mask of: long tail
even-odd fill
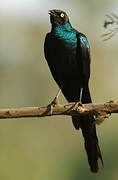
[[[98,172],[99,167],[98,166],[98,159],[100,158],[101,161],[103,166],[104,166],[103,163],[103,161],[100,149],[98,142],[98,139],[96,133],[96,128],[94,124],[93,124],[90,129],[90,126],[87,132],[84,127],[83,129],[82,127],[82,132],[84,137],[85,143],[85,148],[87,153],[89,165],[90,165],[91,171],[95,173]]]
[[[85,147],[91,171],[95,173],[98,172],[99,167],[98,166],[98,159],[100,159],[103,166],[103,162],[101,152],[99,146],[98,140],[96,132],[96,128],[95,121],[94,117],[91,115],[87,116],[72,116],[72,121],[75,128],[76,129],[78,130],[80,128],[82,129],[82,133],[84,138],[85,143]],[[80,93],[80,87],[72,88],[76,86],[72,86],[68,85],[68,86],[63,87],[62,91],[64,95],[68,101],[69,102],[75,102],[79,101]],[[83,88],[82,97],[82,103],[92,103],[88,85],[87,86]],[[71,90],[70,88],[71,87]]]
[[[89,116],[85,117],[72,117],[72,119],[74,122],[78,122],[78,121],[80,122],[78,126],[78,123],[75,124],[77,124],[76,129],[78,129],[80,127],[82,130],[83,137],[84,137],[85,145],[86,153],[87,151],[88,160],[90,167],[91,171],[95,173],[98,172],[99,167],[98,166],[98,161],[99,157],[102,163],[103,166],[103,161],[101,153],[98,142],[98,140],[96,132],[96,128],[93,117],[92,116]]]
[[[87,116],[73,116],[72,119],[74,125],[76,129],[77,129],[81,128],[85,143],[85,148],[86,150],[91,171],[95,173],[98,172],[99,167],[98,166],[98,159],[100,159],[103,166],[103,161],[100,149],[96,132],[96,127],[94,117],[91,115]],[[91,99],[90,94],[88,86],[86,89],[84,89],[82,96],[82,103],[91,103]]]

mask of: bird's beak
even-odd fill
[[[48,14],[54,16],[56,16],[56,14],[54,10],[49,10]]]

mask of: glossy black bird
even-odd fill
[[[51,24],[51,32],[46,35],[44,47],[45,56],[53,77],[57,83],[68,102],[77,102],[81,100],[82,103],[92,103],[88,85],[90,74],[90,49],[89,44],[85,35],[79,32],[72,27],[69,21],[67,14],[63,11],[54,9],[49,11]],[[87,153],[88,159],[89,164],[92,172],[98,172],[98,159],[100,158],[103,164],[102,156],[100,150],[96,133],[95,118],[91,115],[88,116],[73,116],[72,119],[74,126],[77,130],[80,128],[82,129],[82,133],[84,137],[85,143],[85,148]]]

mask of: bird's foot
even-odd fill
[[[52,102],[51,103],[51,104],[53,107],[57,105],[58,104],[59,104],[57,95]]]
[[[61,89],[59,89],[53,101],[47,106],[48,110],[50,113],[50,115],[52,115],[52,111],[53,107],[54,107],[59,104],[58,99],[59,95],[61,91]]]
[[[79,102],[76,102],[74,106],[74,110],[78,110],[79,109],[83,106],[82,103],[82,98],[83,88],[81,88],[80,91],[80,95]]]
[[[73,110],[75,110],[75,111],[81,108],[82,107],[83,107],[82,103],[80,102],[76,102],[74,105]]]
[[[50,114],[51,116],[52,114],[53,108],[57,105],[59,104],[57,95],[52,102],[47,106],[48,111]]]

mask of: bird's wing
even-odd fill
[[[54,65],[53,59],[54,59],[53,55],[51,55],[55,52],[53,50],[54,42],[54,38],[51,33],[48,33],[46,36],[44,44],[44,51],[45,57],[51,72],[53,77],[59,86],[61,87],[61,81],[63,80],[60,80],[60,74],[58,74]]]
[[[44,47],[44,54],[47,61],[48,62],[50,62],[50,33],[48,33],[45,38]]]
[[[53,75],[54,71],[53,65],[52,62],[53,64],[52,59],[51,55],[52,57],[51,52],[51,48],[52,50],[51,46],[53,46],[52,38],[50,33],[48,33],[45,38],[44,47],[44,52],[46,60],[50,69]]]
[[[90,47],[87,39],[85,35],[81,33],[78,33],[77,36],[77,44],[78,42],[77,49],[77,53],[79,57],[79,61],[81,61],[82,67],[82,73],[87,80],[89,79],[90,75]]]

